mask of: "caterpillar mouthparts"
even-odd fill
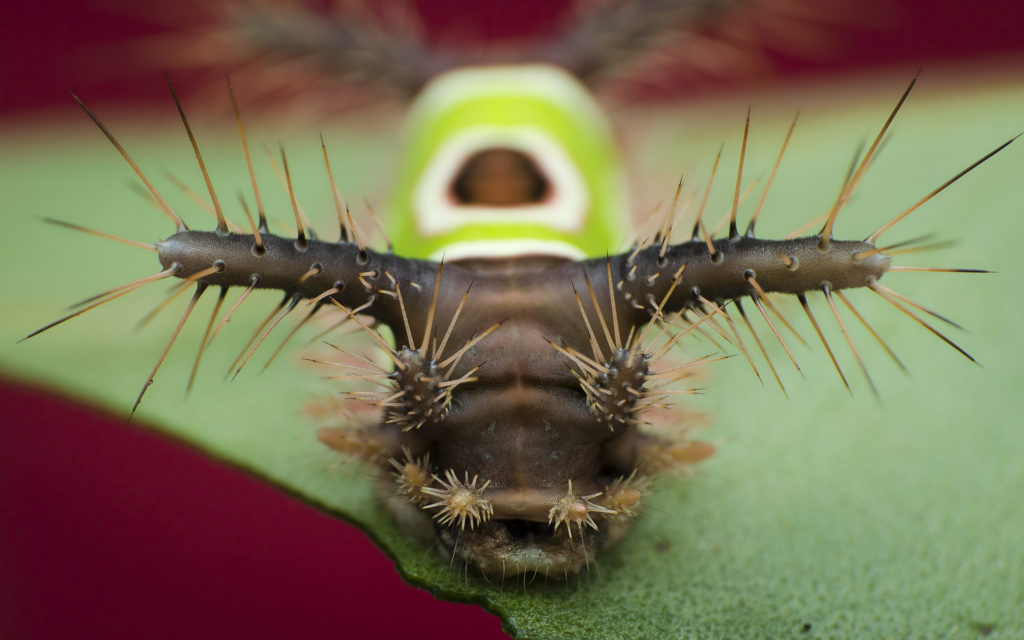
[[[820,292],[870,385],[870,375],[847,330],[838,302],[892,354],[891,350],[845,294],[854,289],[870,290],[969,359],[973,358],[921,316],[943,317],[880,283],[892,270],[965,271],[896,266],[892,259],[918,246],[878,244],[881,237],[913,211],[1011,143],[1012,138],[961,171],[862,240],[838,240],[832,234],[837,219],[875,157],[915,78],[842,186],[817,235],[778,240],[755,237],[755,224],[794,128],[794,119],[750,223],[742,233],[737,223],[749,120],[748,113],[726,237],[714,238],[702,220],[716,163],[686,242],[672,242],[681,182],[666,216],[627,252],[579,260],[543,251],[541,242],[513,255],[435,261],[367,247],[335,188],[325,145],[323,151],[339,224],[338,241],[320,240],[296,203],[286,156],[280,156],[298,230],[294,239],[270,234],[233,91],[231,96],[254,191],[258,222],[247,212],[251,233],[233,230],[223,213],[180,102],[174,98],[203,173],[217,219],[216,231],[191,230],[102,123],[75,97],[140,178],[177,231],[156,244],[131,243],[156,252],[161,270],[86,299],[71,313],[26,336],[32,336],[156,281],[174,278],[181,282],[166,302],[191,289],[193,296],[135,401],[134,412],[197,303],[212,286],[220,291],[197,357],[256,288],[282,292],[281,302],[256,329],[230,369],[237,375],[270,333],[301,304],[308,311],[286,340],[321,311],[335,310],[379,347],[388,366],[359,356],[357,364],[337,364],[347,376],[375,386],[375,391],[351,391],[350,396],[379,407],[375,423],[324,429],[318,435],[323,444],[380,470],[380,498],[410,532],[433,541],[447,557],[463,559],[489,578],[535,573],[563,580],[590,566],[598,552],[620,540],[641,511],[652,477],[691,466],[713,454],[712,446],[692,440],[687,423],[668,434],[648,429],[644,413],[694,389],[677,387],[697,368],[720,358],[709,356],[662,369],[661,361],[680,341],[696,332],[738,348],[758,377],[762,376],[737,326],[745,324],[781,389],[783,383],[751,319],[758,315],[795,364],[782,330],[800,335],[768,294],[795,295],[845,386],[849,386],[806,296]],[[231,288],[243,291],[224,316],[219,315]]]

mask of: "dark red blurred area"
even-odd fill
[[[307,638],[318,637],[373,638],[503,638],[499,620],[479,607],[449,603],[403,584],[390,561],[360,532],[245,474],[216,463],[178,443],[44,393],[8,384],[0,387],[0,404],[5,414],[0,451],[0,638],[7,640],[61,638]]]
[[[362,533],[242,473],[219,465],[179,444],[44,393],[0,383],[0,639],[34,638],[326,637],[503,638],[498,619],[475,606],[446,603],[402,583],[393,566]],[[140,74],[95,73],[95,55],[107,45],[167,29],[145,18],[145,5],[168,13],[167,3],[136,3],[120,10],[92,3],[37,0],[4,3],[0,59],[0,118],[71,106],[64,87],[88,87],[91,93],[128,104],[164,103],[167,91],[155,71],[152,81],[139,82]],[[833,51],[817,59],[778,51],[769,54],[780,82],[795,77],[831,76],[889,66],[916,67],[935,63],[973,61],[981,65],[1024,53],[1023,9],[1013,0],[969,4],[923,0],[875,3],[880,15],[855,15],[835,28]],[[486,38],[543,34],[568,14],[568,1],[528,0],[506,3],[470,2],[466,0],[420,0],[415,3],[432,34]]]
[[[142,104],[165,104],[167,94],[156,67],[136,60],[126,43],[141,43],[146,37],[174,31],[173,25],[197,25],[204,14],[195,8],[203,2],[160,3],[154,0],[95,0],[70,3],[63,0],[37,0],[3,3],[4,36],[0,40],[0,116],[68,106],[67,86],[100,100]],[[772,74],[757,79],[746,77],[738,82],[775,83],[799,77],[840,74],[902,64],[910,72],[919,66],[979,60],[1024,52],[1024,37],[1020,29],[1024,8],[1014,0],[994,0],[966,5],[952,0],[865,0],[856,4],[839,0],[766,0],[785,7],[788,3],[811,8],[815,17],[805,22],[817,26],[810,33],[819,46],[808,52],[780,37],[760,36],[770,43],[763,51]],[[476,46],[494,39],[542,37],[550,34],[573,15],[571,0],[524,0],[496,3],[463,0],[413,0],[407,2],[422,23],[428,42]],[[737,79],[708,77],[685,89],[687,95],[736,85]],[[175,72],[175,83],[185,89],[196,74]],[[387,0],[374,0],[371,5],[396,4]]]

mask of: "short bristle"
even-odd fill
[[[460,480],[453,470],[447,469],[444,480],[435,475],[433,479],[440,487],[423,487],[420,492],[439,500],[422,506],[424,510],[438,509],[433,517],[443,526],[455,525],[464,530],[468,524],[471,530],[490,519],[493,514],[493,507],[490,501],[485,497],[485,493],[491,482],[490,479],[477,486],[479,476],[475,475],[469,480],[468,472],[464,474],[464,479]]]
[[[145,326],[164,310],[188,289],[188,285],[199,281],[203,278],[223,271],[224,267],[224,263],[218,263],[188,276],[178,283],[176,289],[162,301],[156,305],[153,309],[140,319],[137,326],[141,328]]]
[[[746,279],[755,290],[757,295],[753,299],[760,300],[798,340],[805,345],[807,344],[800,334],[779,310],[774,305],[766,292],[753,275],[749,275]]]
[[[736,240],[739,236],[737,225],[737,217],[740,200],[740,194],[744,163],[746,155],[747,145],[750,123],[750,108],[748,107],[742,140],[740,155],[738,163],[737,176],[734,193],[733,201],[729,216],[729,233],[728,237]]]
[[[255,251],[259,254],[264,253],[265,249],[260,228],[256,224],[253,219],[249,206],[245,199],[243,194],[239,193],[238,195],[241,206],[248,222],[254,238],[255,244]]]
[[[260,335],[255,341],[235,370],[232,379],[238,376],[249,360],[269,335],[285,317],[293,311],[301,299],[299,295],[295,295],[290,297],[287,304],[283,306],[268,324]]]
[[[186,309],[170,337],[165,347],[139,393],[129,415],[129,419],[134,416],[141,402],[143,397],[152,383],[157,373],[164,361],[170,349],[176,340],[196,305],[200,297],[206,289],[207,285],[203,283],[199,283],[196,287],[195,292]]]
[[[84,103],[79,97],[72,92],[71,96],[107,138],[145,185],[163,213],[174,222],[179,231],[185,231],[189,228],[183,220],[157,190],[120,143],[98,118]]]
[[[572,526],[576,525],[580,532],[582,541],[582,531],[584,525],[598,531],[598,525],[594,518],[594,514],[603,515],[617,515],[615,511],[598,504],[592,501],[603,494],[599,492],[588,495],[579,495],[573,491],[572,480],[568,479],[567,490],[550,509],[548,515],[548,524],[552,525],[555,532],[564,524],[568,538],[572,539]]]
[[[181,268],[180,264],[175,264],[170,267],[156,274],[144,277],[95,296],[89,300],[101,299],[59,319],[46,325],[22,338],[19,342],[27,340],[86,312],[116,299],[145,285],[177,274]]]
[[[893,297],[918,309],[945,323],[958,329],[963,330],[961,325],[899,293],[874,281],[873,287]]]
[[[207,346],[209,338],[215,322],[228,292],[228,287],[221,287],[219,295],[207,324],[202,338],[199,344],[193,366],[191,370],[186,388],[186,393],[190,392],[193,386],[200,364],[202,357]]]
[[[170,79],[165,72],[165,78],[192,147],[214,207],[218,233],[228,233],[228,225],[208,172],[206,165],[203,159],[193,132],[184,111],[183,107]]]
[[[303,224],[303,217],[300,213],[300,210],[297,202],[285,151],[282,144],[280,148],[280,154],[287,187],[288,194],[295,218],[295,222],[297,229],[297,241],[300,247],[305,247],[306,243],[306,236]]]
[[[760,296],[755,296],[751,298],[759,312],[789,358],[796,370],[802,375],[802,371],[785,340],[782,337],[766,310],[763,300]]]
[[[316,304],[288,333],[264,364],[261,370],[266,370],[282,351],[288,342],[293,338],[295,334],[305,326],[322,307]]]
[[[823,290],[826,300],[841,331],[855,359],[858,364],[875,396],[878,397],[879,393],[859,353],[833,300],[832,291],[829,286],[824,286]]]
[[[221,330],[231,319],[234,313],[251,294],[259,284],[259,276],[253,275],[249,286],[243,291],[213,332],[207,341],[207,344],[211,343]]]
[[[975,358],[954,342],[911,311],[904,306],[897,300],[891,297],[875,283],[873,282],[869,284],[869,288],[881,297],[937,337],[975,364],[979,364]]]
[[[229,78],[227,80],[228,90],[231,101],[242,146],[248,172],[253,189],[259,220],[258,231],[265,232],[268,230],[266,216],[254,171],[250,153],[240,112],[235,94]],[[260,233],[254,233],[258,237]]]
[[[232,374],[233,370],[237,376],[238,370],[236,367],[249,352],[250,354],[250,348],[262,333],[264,329],[288,303],[292,297],[286,294],[282,301],[269,312],[256,328],[242,349],[230,365],[225,375],[225,379]],[[233,307],[228,316],[236,309]],[[237,307],[241,300],[235,302]]]
[[[680,175],[669,209],[666,212],[661,226],[654,236],[655,241],[660,240],[661,244],[661,248],[659,252],[659,258],[663,258],[667,250],[671,240],[672,232],[677,214],[677,207],[679,199],[684,183],[684,176]]]
[[[889,355],[897,365],[901,369],[906,372],[907,370],[904,364],[887,344],[841,291],[835,291],[834,293],[854,315]]]
[[[788,395],[784,386],[766,349],[759,336],[755,330],[740,301],[736,300],[735,305],[748,330],[754,339],[758,347],[769,367],[777,383],[784,395]]]
[[[723,314],[730,329],[730,330],[736,339],[736,343],[740,349],[744,357],[749,364],[759,382],[763,384],[763,380],[744,342],[743,341],[731,316],[728,312],[723,310]]]
[[[346,220],[345,208],[334,178],[330,165],[326,144],[323,135],[320,135],[321,147],[325,166],[335,206],[339,231],[339,242],[350,242],[350,230]]]
[[[101,231],[92,229],[69,222],[46,217],[42,219],[48,223],[112,240],[120,243],[154,252],[158,251],[154,244],[146,243],[125,238]]]
[[[694,241],[701,239],[702,231],[704,238],[708,240],[709,251],[713,256],[714,252],[714,247],[710,243],[706,230],[703,227],[703,217],[722,153],[724,145],[718,149],[712,168],[693,227],[691,235]]]
[[[878,147],[896,116],[906,100],[917,81],[917,75],[909,84],[895,106],[871,145],[865,154],[860,164],[852,176],[846,183],[829,212],[828,218],[823,228],[818,234],[821,240],[820,244],[821,248],[827,248],[832,238],[833,227],[839,213],[849,200],[873,160]]]
[[[755,226],[770,189],[774,181],[782,160],[791,138],[799,117],[799,111],[794,116],[784,139],[780,150],[761,196],[756,206],[744,235],[749,237],[753,237],[755,232]]]
[[[798,295],[798,299],[805,313],[819,338],[844,386],[850,392],[850,386],[840,366],[837,361],[833,352],[827,340],[810,308],[805,295],[801,293]]]
[[[1018,134],[1000,145],[942,184],[906,210],[896,216],[876,231],[869,235],[866,241],[870,243],[874,244],[880,236],[921,206],[948,187],[989,159],[1004,149],[1023,134]]]

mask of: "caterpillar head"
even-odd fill
[[[462,69],[443,74],[428,85],[415,102],[408,121],[407,148],[391,207],[396,252],[404,256],[452,260],[481,257],[496,258],[528,254],[553,255],[574,259],[602,256],[620,249],[625,231],[626,190],[609,122],[585,88],[568,73],[547,65],[521,65],[517,66]]]

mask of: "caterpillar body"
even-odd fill
[[[964,355],[969,356],[921,316],[931,311],[880,284],[902,246],[879,246],[879,237],[933,196],[1010,143],[1006,142],[931,192],[864,240],[834,239],[832,226],[871,162],[913,82],[846,181],[816,235],[776,241],[754,236],[757,212],[742,233],[737,221],[743,165],[741,157],[726,237],[713,238],[702,219],[707,191],[692,223],[692,239],[673,241],[679,190],[664,220],[625,252],[615,253],[626,228],[619,172],[607,124],[578,81],[553,67],[530,65],[450,71],[428,85],[413,112],[413,144],[391,207],[395,224],[393,249],[369,249],[335,191],[340,232],[337,242],[315,237],[293,197],[297,237],[270,234],[258,190],[254,191],[260,220],[249,233],[231,231],[208,181],[219,221],[216,231],[192,231],[151,185],[153,196],[178,230],[154,245],[162,270],[106,292],[30,336],[160,279],[178,278],[195,293],[140,394],[139,402],[200,297],[213,287],[221,290],[203,344],[256,288],[283,292],[283,301],[258,328],[232,367],[237,374],[273,328],[302,303],[311,303],[302,325],[319,311],[334,309],[382,348],[388,366],[365,359],[345,365],[346,375],[380,386],[384,391],[355,393],[379,406],[377,422],[321,430],[324,444],[386,472],[379,494],[402,526],[490,578],[529,573],[562,580],[589,566],[595,554],[620,539],[640,512],[650,479],[661,472],[690,466],[712,454],[712,446],[691,440],[685,423],[672,435],[645,429],[645,411],[680,390],[668,388],[710,357],[664,371],[656,361],[692,332],[704,332],[742,353],[761,376],[736,326],[758,314],[784,348],[783,330],[792,328],[769,294],[795,295],[833,362],[833,353],[807,303],[807,295],[821,292],[845,335],[840,304],[882,341],[845,295],[846,290],[869,288]],[[151,184],[108,130],[86,109],[147,185]],[[229,289],[243,290],[233,307],[219,317]],[[282,155],[285,178],[290,187],[287,160]],[[377,326],[390,328],[392,341]]]

